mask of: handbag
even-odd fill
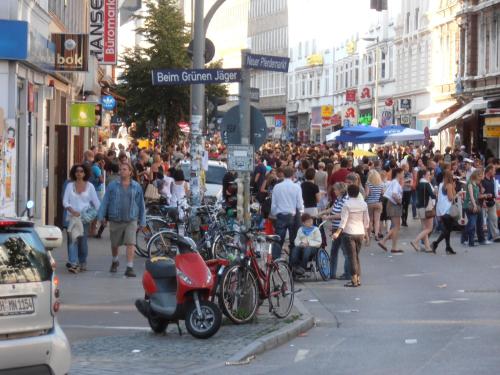
[[[149,183],[146,188],[144,196],[145,199],[150,200],[156,200],[160,199],[160,195],[157,188],[153,185],[153,184]]]
[[[90,206],[86,208],[81,212],[80,213],[80,218],[83,224],[87,224],[92,222],[93,221],[94,221],[97,216],[97,210],[92,206]]]
[[[425,209],[425,218],[432,218],[436,216],[435,203],[433,199],[429,198],[428,203]]]
[[[451,216],[453,218],[458,220],[461,216],[461,208],[460,208],[457,200],[455,199],[452,204],[449,210],[449,216]]]

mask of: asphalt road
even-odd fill
[[[215,371],[221,374],[467,374],[500,374],[500,244],[465,248],[459,244],[459,233],[454,234],[452,245],[458,254],[450,256],[444,254],[444,243],[440,245],[437,255],[418,253],[411,248],[408,241],[414,237],[419,227],[417,222],[410,220],[410,228],[403,229],[401,247],[406,251],[400,255],[387,254],[373,243],[361,251],[362,284],[361,288],[344,288],[344,281],[310,282],[300,286],[303,290],[298,296],[317,319],[317,326],[304,335],[274,350],[259,355],[247,365],[226,366],[220,361],[206,368],[198,362],[189,366],[190,373],[203,373]],[[110,259],[105,241],[91,240],[88,272],[77,276],[60,271],[63,306],[58,318],[71,342],[99,337],[140,335],[149,330],[146,322],[135,310],[132,304],[134,299],[142,294],[140,279],[125,279],[121,268],[118,274],[110,275],[108,271]],[[61,248],[57,254],[61,268],[64,264],[65,253]],[[164,373],[187,373],[178,369],[171,368]],[[142,262],[137,262],[137,270],[140,275]]]
[[[248,365],[217,369],[222,374],[413,374],[500,374],[500,243],[468,249],[459,244],[459,234],[455,234],[452,244],[458,255],[444,256],[444,243],[440,245],[437,255],[417,253],[408,245],[408,239],[413,238],[418,228],[417,223],[412,221],[410,229],[404,229],[402,244],[405,254],[391,256],[373,245],[363,249],[361,260],[363,285],[359,288],[345,288],[342,281],[311,283],[304,284],[304,291],[298,296],[317,319],[317,326],[304,335],[274,350],[258,356]]]

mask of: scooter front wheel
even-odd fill
[[[186,313],[185,322],[186,328],[191,335],[197,338],[204,339],[208,338],[215,334],[220,329],[222,318],[222,314],[217,305],[209,301],[199,301],[202,316],[199,315],[195,304],[193,303],[188,309]]]

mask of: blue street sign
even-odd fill
[[[245,67],[255,69],[272,71],[283,72],[287,73],[289,66],[289,57],[280,57],[276,56],[262,55],[247,53],[245,59]]]
[[[152,70],[152,81],[153,85],[188,85],[193,84],[228,83],[241,81],[241,69],[192,69],[188,70],[170,69]]]
[[[102,105],[103,109],[108,110],[112,110],[114,109],[116,105],[116,101],[113,96],[109,95],[106,95],[101,98]]]

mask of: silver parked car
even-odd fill
[[[62,242],[62,234],[58,228],[49,226],[35,227],[33,223],[20,220],[0,219],[0,374],[39,374],[65,374],[69,372],[71,359],[69,342],[55,318],[59,308],[59,297],[58,280],[54,272],[55,264],[48,249],[59,247]]]

